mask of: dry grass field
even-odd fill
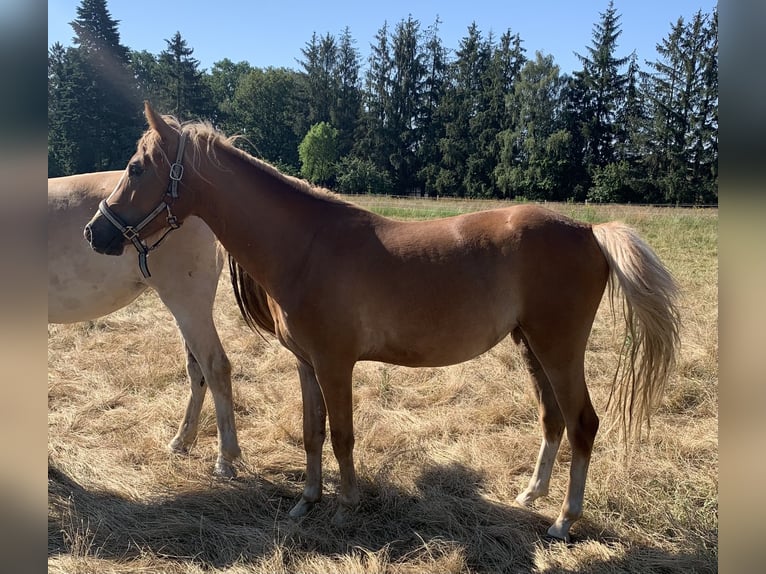
[[[216,455],[216,429],[212,400],[205,401],[198,442],[187,456],[171,455],[166,448],[183,413],[188,391],[179,335],[170,314],[153,292],[144,295],[125,309],[90,323],[48,326],[48,572],[300,573],[718,572],[718,210],[665,209],[624,206],[552,205],[554,209],[590,222],[619,219],[635,226],[659,254],[683,286],[681,359],[648,436],[629,462],[603,416],[586,487],[584,516],[573,528],[573,543],[549,542],[542,535],[559,510],[567,480],[569,451],[564,441],[548,495],[531,510],[514,507],[513,500],[531,476],[540,441],[535,402],[518,352],[510,337],[476,360],[447,368],[413,369],[371,362],[357,364],[354,383],[356,461],[363,498],[361,508],[345,528],[331,526],[338,476],[329,441],[325,445],[325,494],[322,503],[300,522],[286,514],[302,492],[304,467],[300,390],[292,357],[272,338],[263,339],[246,328],[233,299],[227,270],[221,277],[215,319],[233,368],[235,411],[243,455],[237,479],[226,481],[211,477]],[[602,415],[622,333],[604,302],[596,320],[586,358],[586,374],[596,409]],[[493,207],[491,202],[433,201],[356,197],[356,202],[396,218],[431,217]]]

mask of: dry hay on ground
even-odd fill
[[[622,448],[605,431],[598,435],[586,492],[584,518],[573,527],[576,544],[549,543],[541,538],[563,499],[569,450],[564,443],[548,495],[531,511],[511,505],[532,471],[539,444],[536,406],[518,353],[510,338],[474,361],[442,369],[413,369],[376,363],[359,363],[354,375],[356,459],[363,499],[361,509],[345,529],[331,526],[338,475],[328,440],[325,450],[325,499],[308,517],[297,523],[286,516],[304,486],[300,391],[292,357],[271,338],[265,341],[245,328],[232,297],[226,273],[222,276],[215,318],[233,367],[235,412],[244,455],[237,480],[226,482],[211,477],[216,454],[216,428],[211,399],[206,400],[198,442],[187,457],[172,456],[166,449],[180,419],[188,393],[179,339],[171,316],[154,294],[146,294],[130,307],[91,323],[49,326],[48,349],[49,393],[49,504],[48,565],[51,572],[528,572],[717,572],[717,527],[718,452],[717,435],[717,221],[710,212],[661,212],[611,208],[608,213],[595,212],[596,218],[621,218],[638,226],[678,277],[685,291],[681,362],[647,440],[626,468]],[[601,308],[589,344],[586,373],[597,410],[602,413],[616,360],[619,336],[607,305]]]

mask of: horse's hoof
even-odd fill
[[[522,493],[515,498],[514,503],[518,506],[524,508],[528,509],[533,507],[534,499]]]
[[[303,498],[289,511],[289,516],[294,519],[303,518],[314,506],[316,502],[310,502]]]
[[[338,508],[331,521],[332,525],[338,527],[342,527],[347,526],[352,517],[355,513],[354,509],[347,507],[341,504]]]
[[[171,453],[182,455],[185,455],[189,453],[189,449],[187,445],[184,444],[182,440],[176,437],[167,445]]]
[[[214,476],[224,479],[233,479],[237,476],[237,472],[234,466],[230,463],[226,461],[217,461],[214,470]]]
[[[563,542],[569,544],[571,541],[568,531],[564,530],[556,524],[555,524],[548,528],[545,539],[550,542]]]
[[[532,508],[536,500],[540,498],[545,497],[548,493],[548,489],[542,490],[537,490],[527,489],[519,494],[515,499],[516,504],[523,507],[528,508]]]

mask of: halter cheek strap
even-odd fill
[[[179,228],[181,224],[171,210],[171,205],[178,196],[178,185],[183,176],[184,170],[182,162],[186,140],[186,134],[182,132],[176,160],[171,166],[169,175],[170,179],[167,190],[162,201],[140,222],[134,226],[126,225],[110,208],[107,203],[108,198],[101,201],[98,207],[99,211],[119,230],[125,239],[131,242],[138,252],[140,270],[145,278],[150,277],[147,260],[148,253],[158,247],[171,231]],[[149,246],[139,238],[140,232],[164,210],[167,210],[167,218],[168,228],[162,236],[153,244]],[[124,173],[116,186],[115,191],[120,187],[125,177]],[[169,195],[170,201],[166,199]]]

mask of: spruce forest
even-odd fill
[[[295,68],[261,68],[225,59],[204,70],[179,30],[172,35],[159,55],[121,45],[118,23],[110,15],[106,0],[82,0],[72,22],[73,46],[54,44],[48,49],[48,177],[124,168],[145,126],[142,101],[148,98],[157,110],[184,120],[206,120],[228,135],[241,135],[238,145],[282,170],[338,192],[518,200],[690,205],[718,205],[718,14],[698,12],[687,22],[681,16],[657,42],[658,60],[640,62],[632,48],[620,44],[621,16],[610,1],[593,25],[590,46],[574,47],[582,67],[570,75],[561,72],[551,55],[527,53],[522,36],[509,29],[498,37],[470,24],[458,46],[445,46],[439,36],[439,18],[427,25],[410,16],[393,25],[383,22],[373,42],[363,52],[347,26],[339,35],[314,33],[306,42]]]

